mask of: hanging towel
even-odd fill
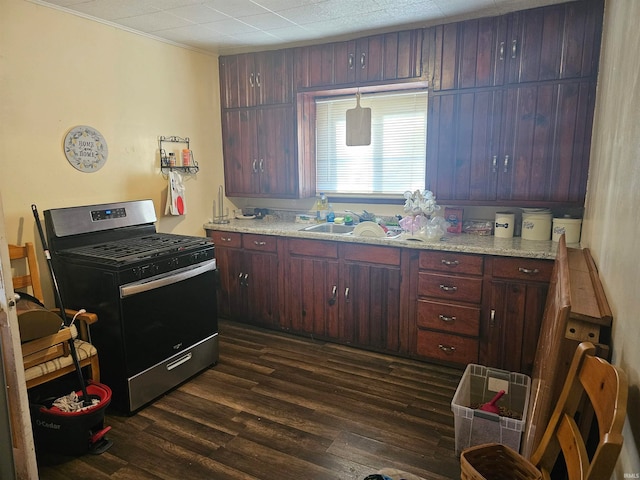
[[[165,212],[165,214],[178,215],[182,215],[186,214],[185,190],[182,177],[178,172],[171,171],[168,175],[168,185],[167,202]]]

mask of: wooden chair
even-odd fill
[[[504,445],[489,444],[472,447],[463,451],[461,455],[461,479],[548,479],[559,455],[562,451],[569,480],[601,480],[610,478],[623,444],[622,430],[625,419],[627,406],[628,386],[625,373],[605,360],[595,356],[595,346],[587,341],[578,346],[557,404],[540,443],[529,461]],[[597,417],[599,442],[594,453],[589,457],[579,428],[574,417],[585,392]]]
[[[97,322],[97,315],[92,313],[81,313],[76,316],[80,332],[79,335],[75,323],[69,328],[62,328],[55,333],[38,338],[30,339],[22,343],[22,351],[26,383],[28,389],[75,371],[75,366],[71,355],[68,341],[73,338],[81,368],[90,367],[90,373],[88,378],[99,383],[100,375],[98,353],[94,346],[88,341],[89,333],[87,326]],[[19,295],[21,290],[31,289],[31,295],[43,303],[43,294],[34,246],[31,242],[27,242],[24,246],[9,245],[10,258],[14,272],[26,273],[22,275],[13,275],[13,288]],[[67,308],[65,313],[68,318],[73,318],[78,312]],[[24,261],[24,265],[15,265],[20,261]],[[60,315],[59,310],[51,310]]]

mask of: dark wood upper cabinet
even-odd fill
[[[298,198],[298,166],[296,162],[294,108],[291,104],[250,109],[231,109],[223,111],[222,122],[225,177],[225,193],[230,196]]]
[[[435,50],[432,86],[433,91],[486,87],[509,84],[569,79],[595,76],[597,72],[602,25],[603,0],[587,0],[522,11],[498,17],[481,18],[435,27],[434,46]]]
[[[293,95],[292,73],[293,69],[293,55],[291,49],[279,50],[219,57],[222,108],[236,108],[288,103],[292,103]]]
[[[459,91],[433,96],[429,101],[429,116],[427,176],[427,187],[434,191],[439,201],[515,203],[519,204],[562,203],[581,205],[584,201],[590,149],[592,116],[595,99],[595,81],[537,83],[500,89]]]
[[[419,79],[422,75],[422,59],[423,37],[420,29],[371,36],[355,40],[302,47],[295,49],[294,57],[295,71],[295,88],[311,88],[369,84]]]

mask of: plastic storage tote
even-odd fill
[[[466,368],[452,400],[451,407],[454,414],[455,438],[455,451],[458,456],[462,450],[471,446],[487,443],[501,443],[510,447],[515,451],[519,451],[522,434],[525,424],[528,407],[531,381],[529,377],[523,374],[490,368],[470,363]],[[506,392],[497,403],[501,410],[500,414],[477,410],[481,405],[490,401],[500,389]]]

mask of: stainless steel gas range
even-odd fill
[[[92,342],[98,349],[102,381],[113,390],[112,405],[120,411],[131,413],[187,379],[218,361],[218,334],[216,292],[216,265],[213,242],[204,237],[158,233],[155,228],[156,216],[152,200],[136,201],[53,209],[44,212],[48,242],[53,266],[65,306],[69,308],[83,308],[98,315],[98,322],[91,327]]]

